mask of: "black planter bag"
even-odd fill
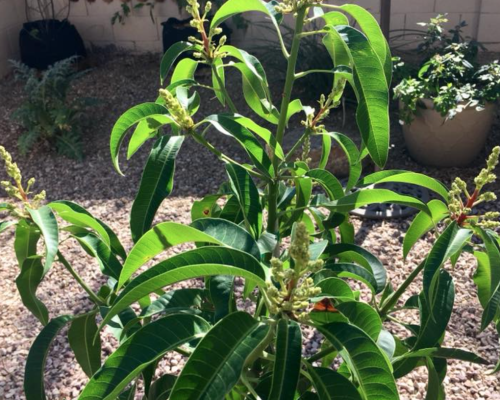
[[[71,23],[66,20],[61,21],[57,20],[40,20],[23,24],[23,28],[20,33],[19,37],[21,56],[21,61],[30,67],[44,70],[54,63],[73,56],[86,57],[86,50],[82,39],[75,27]]]

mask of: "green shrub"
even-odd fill
[[[450,191],[441,183],[420,173],[384,170],[361,178],[362,159],[369,155],[381,168],[386,164],[389,141],[389,87],[392,65],[388,47],[374,17],[356,5],[334,6],[311,0],[265,3],[258,0],[228,0],[216,13],[208,30],[195,0],[190,0],[190,9],[203,40],[175,44],[165,55],[161,64],[161,83],[169,79],[156,101],[135,106],[120,117],[112,130],[110,145],[114,166],[119,170],[118,154],[128,131],[135,127],[127,149],[130,157],[148,140],[155,140],[130,216],[133,247],[127,254],[112,229],[75,203],[59,200],[40,207],[41,194],[31,200],[18,169],[4,149],[0,149],[12,181],[2,184],[17,202],[0,205],[12,218],[1,227],[15,226],[16,254],[22,271],[16,281],[24,305],[45,325],[30,350],[25,371],[26,400],[44,399],[43,369],[50,342],[65,325],[69,325],[69,342],[79,363],[90,378],[78,399],[132,398],[139,382],[144,387],[146,399],[348,399],[391,400],[399,398],[396,381],[418,367],[426,366],[429,376],[427,399],[443,399],[447,359],[486,364],[487,360],[463,350],[442,345],[454,306],[454,284],[445,262],[456,262],[463,251],[473,253],[479,261],[475,281],[483,311],[481,329],[499,321],[500,275],[500,240],[492,229],[498,226],[498,213],[474,214],[474,205],[495,198],[482,188],[495,179],[493,171],[498,162],[500,147],[495,148],[485,168],[476,179],[473,193],[457,178]],[[393,286],[380,259],[354,243],[354,228],[349,219],[349,211],[364,205],[382,202],[399,203],[421,209],[405,236],[403,250],[405,258],[422,235],[432,230],[437,238],[428,255],[398,287]],[[281,48],[289,66],[280,108],[274,107],[263,68],[256,58],[240,49],[211,41],[223,20],[243,11],[259,11],[279,26],[283,13],[295,14],[295,33],[291,49]],[[220,158],[229,178],[218,192],[193,203],[191,225],[165,221],[152,226],[157,209],[172,190],[176,157],[186,140],[194,140]],[[295,81],[309,73],[296,71],[297,57],[312,6],[324,9],[325,27],[318,32],[336,64],[331,93],[319,94],[319,109],[304,107],[291,94]],[[54,262],[61,262],[88,294],[94,306],[87,314],[52,316],[36,295],[37,287]],[[363,149],[358,149],[351,140],[321,124],[331,109],[338,106],[346,84],[352,85],[358,97],[357,119],[363,140]],[[67,234],[93,256],[108,280],[96,293],[83,282],[57,246]],[[203,62],[212,68],[214,90],[220,102],[230,108],[229,112],[198,118],[200,99],[193,71]],[[243,76],[244,98],[257,116],[255,120],[239,115],[224,82],[224,70],[235,67]],[[248,161],[242,165],[217,149],[204,135],[209,127],[233,138],[248,153]],[[426,204],[417,199],[371,186],[375,183],[393,181],[421,185],[436,193],[437,198]],[[325,167],[333,140],[345,151],[350,163],[350,177],[345,187]],[[287,155],[280,147],[291,115],[303,112],[304,135]],[[167,374],[155,379],[156,365],[168,351],[176,351],[188,358],[179,376]],[[311,355],[304,355],[302,326],[312,327],[325,336],[321,348]],[[110,326],[121,344],[102,364],[99,331]],[[323,138],[323,154],[319,169],[308,167],[308,140],[312,135]],[[164,259],[139,273],[139,269],[169,248],[184,243],[195,243],[196,248]],[[242,297],[254,301],[255,310],[238,311],[235,277],[245,278]],[[171,284],[198,277],[204,278],[204,289],[168,289]],[[400,322],[394,314],[401,309],[416,309],[420,322],[410,325]],[[422,292],[400,302],[410,284],[423,274]],[[351,289],[350,280],[362,282],[370,300],[362,301],[359,291]],[[400,325],[407,333],[400,337],[384,328],[386,321]],[[178,55],[191,51],[196,59],[184,58],[169,75]],[[347,16],[353,16],[364,33],[347,25]],[[45,253],[39,256],[36,245],[43,235]],[[264,119],[275,127],[274,134],[258,123]],[[304,151],[301,160],[291,157],[301,145]]]
[[[88,98],[76,98],[72,100],[68,99],[74,81],[82,76],[85,72],[76,71],[74,65],[77,57],[72,57],[56,63],[44,72],[40,72],[15,61],[11,61],[14,67],[16,78],[23,81],[25,85],[26,101],[13,113],[13,118],[19,122],[25,130],[19,138],[18,144],[21,154],[27,154],[38,142],[45,142],[56,148],[58,153],[76,159],[82,159],[83,155],[81,141],[83,117],[85,111],[88,106],[95,104],[95,100]]]

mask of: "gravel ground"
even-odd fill
[[[21,87],[8,78],[0,82],[0,143],[12,152],[26,177],[34,176],[37,180],[37,189],[47,189],[49,200],[64,199],[78,202],[113,228],[128,249],[131,245],[128,229],[128,215],[140,178],[147,151],[142,151],[122,167],[127,178],[121,177],[112,170],[108,148],[109,133],[117,117],[130,106],[155,98],[158,86],[158,56],[132,56],[120,54],[101,54],[94,56],[95,68],[76,85],[73,95],[97,97],[103,102],[90,113],[92,121],[84,139],[86,157],[82,164],[56,156],[43,147],[36,149],[28,158],[17,156],[16,143],[20,128],[10,121],[10,115],[23,98]],[[2,234],[0,261],[0,301],[2,312],[0,316],[0,399],[23,399],[22,383],[24,366],[29,347],[41,328],[39,322],[24,309],[14,284],[18,271],[12,248],[13,234]],[[175,189],[172,196],[164,202],[157,219],[190,223],[190,205],[194,200],[215,191],[224,179],[223,169],[214,157],[188,140],[178,158]],[[449,270],[455,277],[457,295],[455,309],[444,344],[477,352],[494,363],[498,356],[498,338],[493,328],[479,333],[481,313],[472,279],[476,263],[470,257],[463,257],[455,268]],[[395,284],[400,283],[425,255],[429,248],[430,238],[420,241],[405,264],[402,259],[401,240],[411,220],[377,221],[353,219],[357,229],[356,241],[380,257],[386,266],[390,277]],[[46,385],[48,399],[74,399],[87,381],[77,364],[63,334],[56,340],[47,360]],[[477,399],[500,399],[500,384],[495,376],[487,375],[488,368],[457,362],[450,362],[446,382],[448,398],[452,400]],[[90,305],[83,293],[64,269],[55,264],[40,287],[38,294],[50,311],[52,317],[68,313],[72,314],[85,311]],[[470,182],[482,166],[485,158],[494,145],[500,143],[500,124],[498,120],[484,152],[472,168],[435,170],[421,167],[411,160],[405,150],[399,126],[394,124],[389,168],[399,168],[423,172],[448,183],[458,175]],[[97,266],[77,248],[64,244],[61,250],[87,282],[96,289],[101,283]],[[403,400],[425,398],[426,370],[420,369],[398,382]],[[214,144],[238,160],[243,160],[244,156],[228,138],[212,135]],[[178,355],[168,354],[161,363],[161,371],[177,373],[184,362]],[[103,333],[103,356],[109,355],[116,344],[109,334]],[[321,338],[306,330],[307,351],[318,348]],[[342,130],[339,126],[341,115],[333,115],[329,124],[344,132],[354,133],[355,127],[348,125]],[[210,100],[201,112],[207,113],[216,111],[216,101]],[[412,312],[398,316],[408,322],[416,317]],[[412,286],[409,294],[418,293],[418,283]],[[492,189],[500,196],[500,183]],[[231,82],[231,87],[238,87],[238,82]],[[0,180],[5,174],[0,170]]]

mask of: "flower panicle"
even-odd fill
[[[182,129],[189,131],[193,128],[194,124],[193,120],[189,114],[180,103],[178,99],[167,89],[160,89],[159,93],[161,97],[165,102],[166,106],[170,112],[172,116]]]

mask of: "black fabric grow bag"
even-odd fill
[[[21,56],[21,61],[30,67],[40,69],[44,69],[58,61],[74,56],[86,57],[86,52],[83,41],[75,27],[71,23],[66,20],[61,21],[57,20],[40,20],[31,22],[24,24],[19,37]]]

